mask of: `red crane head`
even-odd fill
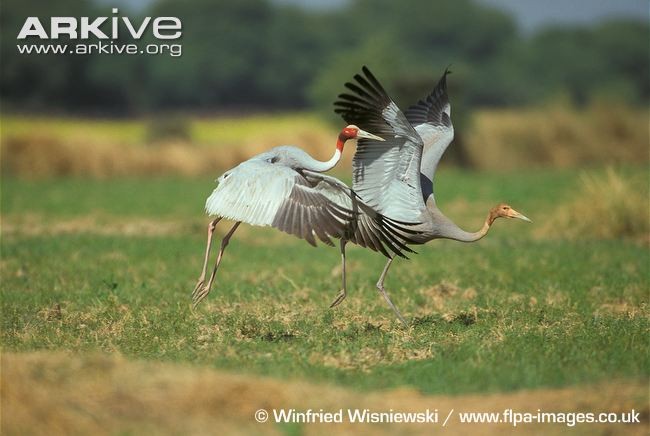
[[[365,131],[361,129],[355,125],[349,125],[344,127],[340,133],[337,144],[337,147],[341,152],[343,149],[344,142],[350,139],[358,139],[362,138],[371,139],[379,141],[386,141],[380,137]]]

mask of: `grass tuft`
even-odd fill
[[[480,169],[499,170],[548,166],[568,168],[584,165],[607,163],[611,164],[649,162],[648,111],[599,103],[580,110],[558,103],[545,107],[479,111],[474,114],[473,122],[465,137],[467,153],[473,166]]]
[[[647,195],[647,188],[642,188],[639,183],[618,173],[613,168],[608,168],[604,176],[586,173],[582,173],[580,177],[580,188],[574,199],[559,209],[539,232],[546,236],[557,236],[572,239],[607,239],[626,238],[645,241],[649,241],[650,229],[650,200]]]

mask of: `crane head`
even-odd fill
[[[529,218],[513,209],[509,204],[501,203],[492,209],[490,216],[492,222],[497,218],[515,218],[523,220],[527,222],[532,223],[532,222]]]
[[[341,140],[358,139],[363,138],[376,140],[379,141],[385,141],[384,139],[378,136],[368,132],[361,129],[355,125],[349,125],[343,128],[339,136]]]

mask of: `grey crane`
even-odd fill
[[[217,217],[208,224],[206,248],[202,271],[192,294],[194,307],[208,295],[227,246],[233,234],[242,222],[258,226],[270,226],[303,239],[315,246],[317,239],[332,246],[331,238],[339,239],[343,265],[341,294],[346,294],[345,261],[345,245],[349,241],[382,253],[387,257],[404,256],[401,251],[411,251],[404,243],[413,232],[408,229],[408,224],[385,218],[361,202],[349,187],[334,177],[320,174],[333,168],[340,160],[345,142],[351,139],[363,138],[381,142],[383,139],[353,125],[349,125],[340,132],[332,158],[325,162],[317,161],[301,149],[290,146],[280,146],[255,156],[223,174],[218,180],[218,186],[207,199],[205,207],[207,214]],[[205,283],[213,236],[217,223],[224,218],[236,222],[224,236],[209,281]]]
[[[433,180],[438,163],[455,135],[451,119],[451,108],[447,92],[446,78],[449,73],[447,69],[431,93],[403,113],[365,65],[361,74],[354,75],[354,82],[344,84],[349,92],[341,94],[335,104],[335,112],[339,113],[345,121],[373,131],[386,140],[365,139],[358,142],[353,162],[353,189],[363,202],[384,216],[394,220],[422,223],[410,240],[417,244],[423,244],[434,239],[442,238],[465,242],[477,241],[486,235],[496,218],[516,218],[530,222],[528,218],[503,202],[490,210],[481,229],[475,232],[468,232],[460,228],[440,211],[435,202]],[[385,297],[384,280],[395,257],[390,256],[377,282],[377,287]],[[406,326],[405,320],[392,302],[388,302],[398,317]]]

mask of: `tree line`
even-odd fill
[[[450,81],[456,102],[464,107],[511,106],[535,104],[559,96],[579,105],[595,99],[612,99],[635,105],[647,105],[650,94],[647,20],[613,20],[586,27],[551,27],[523,37],[512,17],[502,11],[467,0],[446,1],[426,0],[354,0],[341,9],[322,11],[307,10],[264,0],[159,0],[138,14],[128,13],[132,18],[171,16],[182,19],[182,56],[156,55],[28,55],[18,53],[16,38],[27,16],[38,16],[47,24],[50,16],[110,16],[111,8],[86,0],[3,0],[0,18],[0,92],[5,110],[91,114],[127,115],[160,111],[193,111],[197,112],[271,110],[317,108],[331,112],[331,104],[346,81],[365,64],[374,71],[397,99],[408,104],[425,94],[450,63],[453,75]],[[161,42],[146,34],[141,43]],[[131,40],[121,35],[117,43],[127,43]]]

